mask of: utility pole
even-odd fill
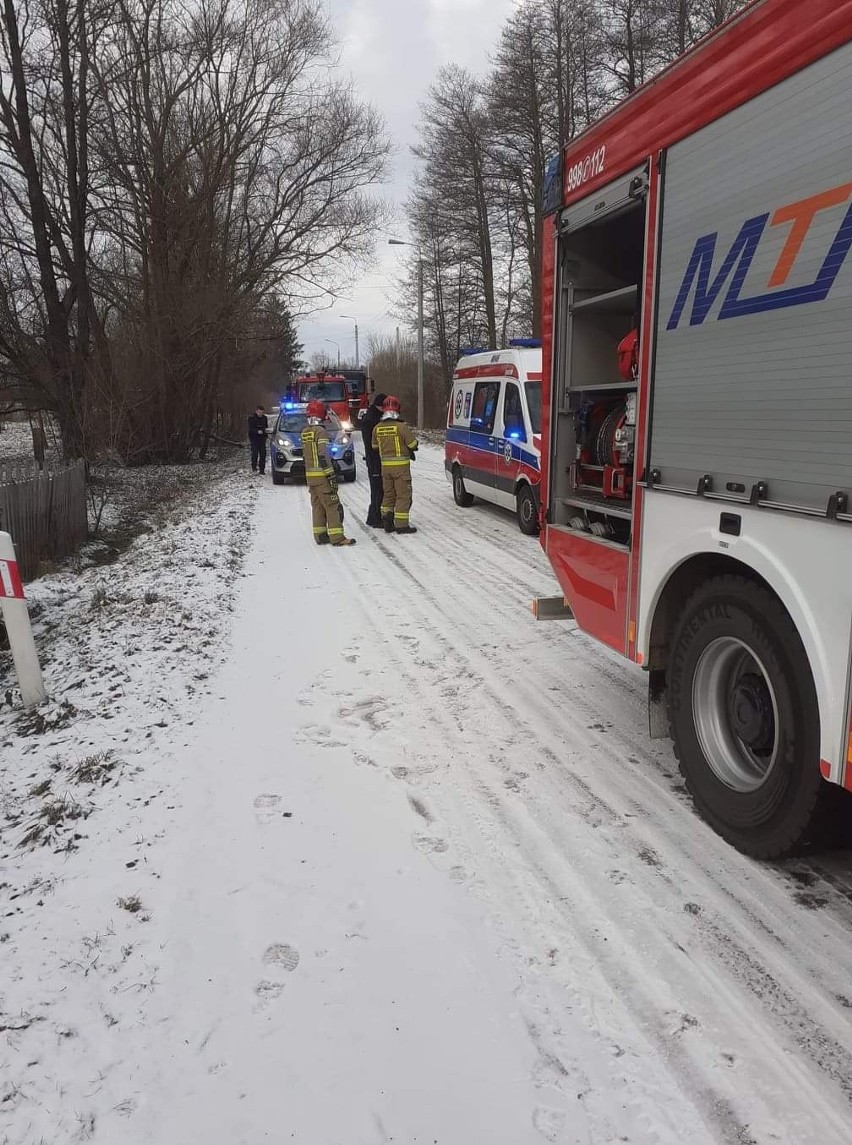
[[[354,321],[355,358],[355,368],[360,369],[359,336],[359,331],[357,319],[353,316],[349,315],[341,314],[340,317],[349,319]]]

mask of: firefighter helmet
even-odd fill
[[[388,395],[384,400],[381,407],[383,413],[390,413],[388,412],[399,413],[401,410],[401,403],[397,396],[392,395]]]
[[[327,416],[327,407],[324,401],[313,399],[307,403],[307,417],[324,421]]]

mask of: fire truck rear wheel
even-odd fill
[[[796,852],[811,836],[826,792],[819,768],[819,722],[816,692],[801,639],[782,604],[764,587],[739,576],[722,576],[707,582],[690,597],[677,622],[667,674],[671,733],[682,774],[699,813],[720,834],[741,851],[760,859],[774,859]]]
[[[457,505],[464,508],[472,506],[474,502],[474,498],[472,494],[468,493],[465,486],[461,467],[457,465],[452,469],[452,482],[454,499]]]
[[[538,518],[538,511],[535,497],[530,486],[525,483],[519,487],[516,495],[517,515],[519,527],[522,533],[531,536],[537,535],[539,531]]]

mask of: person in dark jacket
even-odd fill
[[[381,515],[382,491],[381,461],[378,453],[372,443],[373,430],[382,417],[382,405],[386,397],[382,392],[374,396],[371,404],[360,421],[367,471],[369,476],[371,497],[366,523],[369,527],[382,528],[383,524]]]
[[[267,442],[268,420],[264,412],[264,406],[258,405],[254,413],[248,417],[248,434],[251,450],[251,466],[252,472],[259,472],[262,476],[265,472],[265,468],[267,452]]]

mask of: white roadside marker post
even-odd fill
[[[8,533],[0,532],[0,604],[12,654],[23,703],[28,708],[46,700],[46,693],[12,539]]]

